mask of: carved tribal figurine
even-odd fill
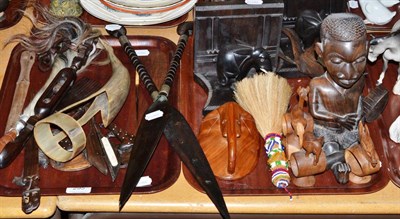
[[[311,80],[309,97],[310,105],[310,111],[315,123],[314,131],[317,136],[324,136],[325,141],[323,147],[323,149],[327,157],[327,168],[332,169],[337,181],[342,184],[347,183],[350,170],[349,166],[345,163],[343,154],[345,149],[358,142],[359,138],[357,128],[358,121],[361,119],[362,111],[362,93],[365,82],[364,72],[367,58],[367,53],[366,28],[364,22],[359,16],[348,13],[339,13],[330,15],[324,19],[321,28],[321,42],[316,44],[315,50],[323,62],[326,68],[326,72],[322,75]]]

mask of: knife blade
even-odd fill
[[[100,144],[96,130],[94,118],[93,120],[92,118],[89,124],[90,125],[88,137],[86,145],[87,158],[88,162],[98,169],[102,174],[106,175],[108,174],[108,170],[107,165],[105,160],[105,156]]]
[[[132,150],[130,160],[120,195],[120,211],[128,200],[141,176],[135,169],[139,168],[143,171],[149,162],[138,162],[145,159],[150,160],[162,133],[170,136],[166,136],[169,142],[179,155],[190,167],[194,174],[195,178],[204,189],[216,206],[220,213],[225,218],[230,218],[225,202],[210,166],[192,130],[186,120],[183,116],[176,115],[177,110],[168,104],[167,97],[172,86],[176,72],[179,66],[182,55],[188,39],[188,36],[192,34],[193,22],[186,22],[178,26],[177,31],[180,36],[174,56],[172,60],[163,84],[159,93],[151,78],[138,58],[127,37],[125,28],[120,25],[113,25],[105,28],[109,34],[118,38],[125,51],[134,65],[143,83],[153,98],[154,103],[150,106],[151,110],[147,112],[141,122],[136,135],[135,142],[135,150]],[[148,113],[154,114],[158,108],[164,114],[158,118],[162,118],[162,121],[158,122],[146,120]],[[175,128],[180,129],[182,124],[185,128],[181,130],[183,134],[179,135],[175,135],[176,132],[171,130],[166,131],[165,129]],[[201,154],[186,155],[191,152],[184,149],[184,146],[196,148],[191,151]],[[192,143],[197,142],[193,144],[185,144],[183,138],[191,138],[188,142]],[[206,175],[201,171],[197,170],[198,167],[205,167]],[[151,134],[157,135],[147,142],[146,140]],[[192,162],[187,159],[195,158]],[[196,165],[193,163],[200,163]]]
[[[146,110],[145,115],[142,119],[138,128],[136,136],[142,136],[135,138],[134,143],[135,147],[133,147],[131,151],[131,155],[128,164],[126,173],[124,180],[121,190],[119,201],[119,209],[121,210],[131,195],[144,172],[155,150],[162,135],[162,131],[165,125],[166,120],[164,116],[149,119],[146,115],[150,115],[150,116],[156,112],[162,112],[165,114],[168,108],[168,104],[167,99],[156,101]],[[151,130],[152,135],[148,134],[148,130]]]
[[[169,107],[170,112],[166,116],[167,121],[163,131],[170,145],[179,156],[182,161],[195,178],[196,180],[206,193],[219,211],[223,218],[230,218],[223,196],[212,170],[202,149],[197,139],[188,123],[181,113],[173,107]]]

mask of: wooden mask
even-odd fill
[[[257,130],[253,117],[235,102],[228,102],[206,115],[202,122],[198,138],[200,144],[210,164],[215,176],[221,179],[228,180],[234,180],[242,178],[251,172],[255,167],[258,161],[260,149],[260,145],[262,145],[262,140]]]

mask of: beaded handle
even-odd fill
[[[142,82],[143,82],[146,88],[149,92],[154,100],[156,99],[159,93],[155,84],[148,73],[144,66],[140,61],[135,51],[129,41],[126,35],[126,29],[122,25],[116,24],[109,24],[111,25],[106,25],[106,29],[109,34],[113,36],[118,38],[121,45],[122,45],[125,52],[136,69]],[[177,31],[180,36],[176,50],[173,58],[170,64],[164,83],[160,89],[160,93],[165,96],[168,96],[170,88],[172,87],[176,72],[180,64],[181,59],[189,37],[192,33],[193,27],[193,22],[186,22],[178,25]]]
[[[187,43],[189,35],[191,35],[193,27],[192,23],[182,23],[178,28],[178,34],[180,34],[180,38],[179,38],[176,51],[172,60],[163,85],[160,91],[160,93],[162,93],[167,96],[168,96],[170,88],[172,87],[175,75],[178,68],[180,64],[180,61],[183,55],[183,53]]]

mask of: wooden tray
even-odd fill
[[[181,23],[182,23],[187,20],[188,16],[187,12],[185,15],[183,15],[180,17],[170,21],[158,24],[152,25],[148,25],[145,27],[164,28],[176,26]],[[80,18],[86,22],[91,24],[94,25],[104,25],[109,24],[109,22],[102,20],[93,16],[84,10]],[[37,1],[43,5],[45,5],[49,6],[51,0],[39,0]],[[144,27],[142,26],[129,26],[132,27]]]
[[[5,12],[5,19],[0,22],[0,30],[8,28],[14,25],[20,21],[23,16],[23,12],[26,8],[29,0],[21,0],[17,1],[13,0],[14,1],[10,1],[8,6]]]
[[[288,188],[294,195],[317,194],[356,194],[373,192],[381,189],[390,181],[386,172],[387,164],[384,149],[388,137],[382,134],[385,128],[382,124],[382,117],[379,120],[368,125],[376,148],[383,165],[379,172],[373,175],[370,183],[359,185],[350,183],[343,185],[337,183],[331,171],[327,171],[317,176],[315,186],[311,188],[301,188],[291,184]],[[265,154],[263,147],[260,148],[260,158],[255,170],[244,178],[234,181],[217,180],[224,195],[287,195],[287,192],[282,189],[277,189],[271,182],[271,174],[267,165]],[[207,96],[207,92],[202,89],[193,79],[193,75],[189,76],[185,74],[186,80],[191,85],[187,85],[192,92],[186,92],[195,95],[194,97],[187,96],[188,105],[193,106],[187,115],[192,122],[195,133],[198,133],[202,117],[202,109],[205,103]],[[294,78],[288,80],[294,91],[300,85],[304,86],[308,84],[309,78]],[[199,191],[203,191],[196,182],[193,177],[187,169],[183,168],[184,175],[189,183]],[[370,88],[375,85],[369,82],[366,87]],[[294,98],[296,97],[292,96],[291,104],[295,103]]]
[[[71,187],[91,187],[91,194],[118,194],[122,185],[126,169],[121,169],[114,183],[109,176],[105,176],[98,171],[95,167],[91,167],[85,170],[73,172],[64,172],[49,167],[46,169],[40,168],[40,187],[43,195],[59,195],[66,194],[66,188]],[[154,193],[165,189],[172,185],[177,179],[180,173],[180,159],[172,150],[163,136],[144,174],[152,178],[152,184],[148,187],[136,188],[135,193]],[[106,38],[114,48],[116,54],[128,69],[131,74],[131,83],[130,92],[126,102],[114,121],[120,127],[132,133],[136,133],[137,126],[144,112],[152,102],[151,98],[146,90],[141,83],[138,89],[138,115],[136,115],[136,104],[135,71],[127,56],[122,49],[117,39]],[[141,60],[158,87],[162,84],[166,74],[176,46],[173,42],[165,38],[148,36],[138,36],[136,37],[129,37],[135,49],[146,49],[150,52],[149,56],[140,56]],[[21,46],[17,46],[12,53],[4,78],[0,93],[0,104],[2,112],[0,115],[0,133],[3,133],[9,110],[11,103],[16,81],[18,77],[20,67],[19,60]],[[9,167],[0,170],[0,196],[20,196],[22,191],[21,188],[12,183],[13,178],[21,175],[23,168],[23,151]],[[101,66],[91,64],[87,70],[78,77],[83,77],[83,76],[95,79],[101,83],[105,83],[109,77],[112,69],[109,65]],[[35,93],[44,83],[48,74],[39,70],[36,62],[31,72],[31,84],[29,90],[27,99],[31,99]],[[177,106],[178,88],[180,80],[180,73],[178,72],[176,77],[175,86],[172,88],[170,96],[170,103]],[[99,60],[106,57],[105,53],[96,59]]]
[[[389,127],[398,116],[400,116],[400,95],[394,95],[392,91],[394,84],[397,79],[397,75],[398,63],[393,62],[389,62],[389,66],[386,72],[383,82],[384,87],[389,91],[389,100],[387,105],[381,116],[381,118],[378,122],[380,127],[382,127],[381,131],[383,138],[383,144],[384,154],[387,160],[388,175],[393,183],[400,187],[400,144],[395,142],[390,139],[389,134]],[[382,59],[378,59],[375,63],[369,66],[368,71],[370,72],[369,77],[373,85],[377,80],[382,69]]]

